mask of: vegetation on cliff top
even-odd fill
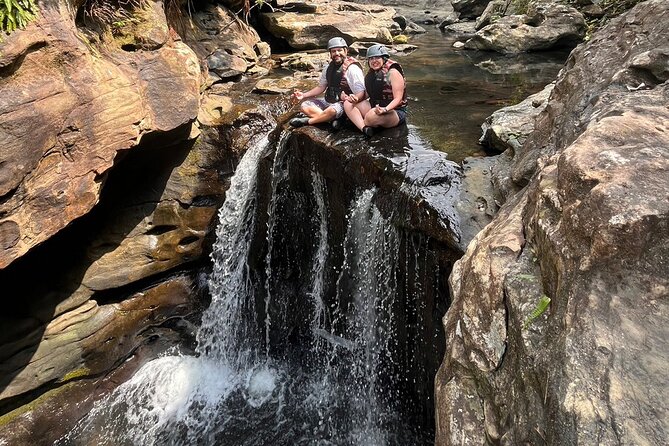
[[[35,18],[37,11],[36,3],[32,0],[0,0],[0,31],[8,34],[20,28],[24,28],[29,22]],[[0,40],[3,38],[0,34]]]

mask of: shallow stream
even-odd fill
[[[429,141],[434,149],[448,153],[449,159],[458,162],[469,156],[485,156],[485,151],[476,143],[481,135],[481,124],[493,112],[505,106],[516,104],[554,80],[569,52],[562,51],[508,55],[496,53],[453,49],[455,37],[432,29],[427,34],[415,36],[410,42],[420,48],[407,56],[396,57],[405,70],[409,97],[414,99],[409,104],[409,126],[416,126],[422,139]]]

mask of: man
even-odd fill
[[[340,119],[344,112],[342,101],[356,102],[363,99],[365,95],[364,77],[360,63],[352,57],[348,56],[348,45],[342,37],[335,37],[329,40],[327,47],[332,61],[323,70],[320,77],[318,86],[304,93],[296,89],[292,96],[294,100],[301,101],[318,96],[325,91],[325,98],[306,101],[301,104],[301,110],[306,116],[291,119],[289,123],[293,127],[298,127],[332,121],[335,129],[341,127]]]

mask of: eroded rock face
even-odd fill
[[[574,8],[556,3],[539,3],[530,5],[527,14],[505,16],[477,31],[475,35],[464,44],[467,49],[490,50],[508,54],[564,47],[572,47],[582,41],[585,35],[586,25],[583,15]]]
[[[355,3],[343,2],[310,2],[313,7],[306,9],[297,8],[297,12],[270,12],[261,14],[264,26],[275,36],[286,40],[291,47],[297,49],[320,49],[325,48],[329,39],[336,36],[344,37],[348,44],[360,40],[375,41],[379,43],[392,44],[392,36],[390,32],[394,25],[393,17],[395,13],[394,9],[376,5],[359,5]]]
[[[0,219],[3,249],[0,253],[0,268],[8,265],[30,249],[53,235],[75,219],[85,214],[96,204],[105,175],[112,166],[119,152],[132,148],[145,136],[153,132],[168,132],[193,120],[197,114],[200,69],[196,55],[181,42],[173,41],[162,33],[163,41],[153,51],[115,52],[113,58],[97,58],[78,36],[73,17],[57,9],[43,8],[36,24],[7,38],[0,57],[0,86],[3,92],[0,109],[3,118],[0,127]],[[164,94],[164,90],[173,92],[168,101]]]
[[[552,155],[561,148],[568,146],[581,134],[589,123],[601,117],[601,101],[616,109],[613,113],[620,114],[627,107],[634,104],[636,95],[642,98],[661,95],[652,88],[667,81],[668,75],[666,68],[668,48],[662,43],[668,28],[663,22],[654,22],[652,14],[664,14],[664,6],[650,1],[646,6],[629,11],[624,18],[617,18],[612,24],[596,34],[587,45],[581,46],[571,53],[566,63],[567,69],[560,74],[553,94],[555,98],[537,118],[536,129],[514,158],[513,181],[519,184],[525,184],[537,169],[537,160]]]
[[[664,444],[669,431],[665,368],[668,358],[669,239],[669,150],[669,86],[664,71],[666,44],[669,40],[669,25],[658,18],[668,13],[669,5],[660,0],[642,3],[596,34],[591,42],[576,49],[559,77],[545,113],[522,148],[545,154],[528,170],[526,186],[507,201],[491,224],[478,234],[456,266],[450,280],[454,301],[444,319],[447,352],[437,377],[437,444]],[[518,169],[516,158],[506,161]]]
[[[158,327],[171,317],[182,316],[191,311],[194,303],[192,296],[192,281],[185,277],[162,283],[155,287],[135,295],[117,304],[100,305],[92,300],[67,313],[56,318],[46,326],[40,343],[33,352],[29,338],[24,338],[10,345],[3,345],[3,357],[1,374],[3,378],[0,399],[12,397],[33,389],[37,385],[59,379],[64,382],[75,377],[89,376],[103,373],[116,366],[118,361],[147,340],[150,334],[151,327]],[[12,357],[5,357],[11,347],[16,352]],[[23,361],[26,365],[15,369]],[[19,358],[24,355],[31,355],[27,358]]]
[[[21,390],[19,386],[35,380],[29,373],[38,373],[42,378],[48,365],[69,373],[62,380],[29,405],[18,408],[2,416],[3,429],[0,435],[0,441],[17,446],[52,444],[68,432],[75,423],[92,408],[95,401],[131,376],[138,367],[180,343],[184,344],[184,337],[193,339],[192,326],[180,319],[193,309],[193,289],[195,285],[192,277],[182,274],[133,295],[122,302],[111,304],[90,303],[85,310],[54,320],[48,329],[44,347],[37,351],[30,365],[18,374],[14,383],[3,392],[15,393]],[[127,349],[134,353],[126,361],[118,362],[119,354],[123,355]],[[90,338],[80,338],[74,349],[71,339],[84,333],[90,334]],[[77,360],[78,368],[72,370],[68,360]],[[3,361],[3,374],[9,371]],[[125,324],[119,325],[117,320],[123,320]]]

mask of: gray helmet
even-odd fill
[[[375,57],[379,57],[377,56],[384,57],[384,58],[389,57],[389,54],[385,46],[380,44],[376,44],[371,46],[367,49],[366,56],[366,58]]]
[[[331,38],[328,42],[327,49],[329,50],[333,48],[348,48],[348,46],[345,40],[341,37],[333,37],[335,38]]]

